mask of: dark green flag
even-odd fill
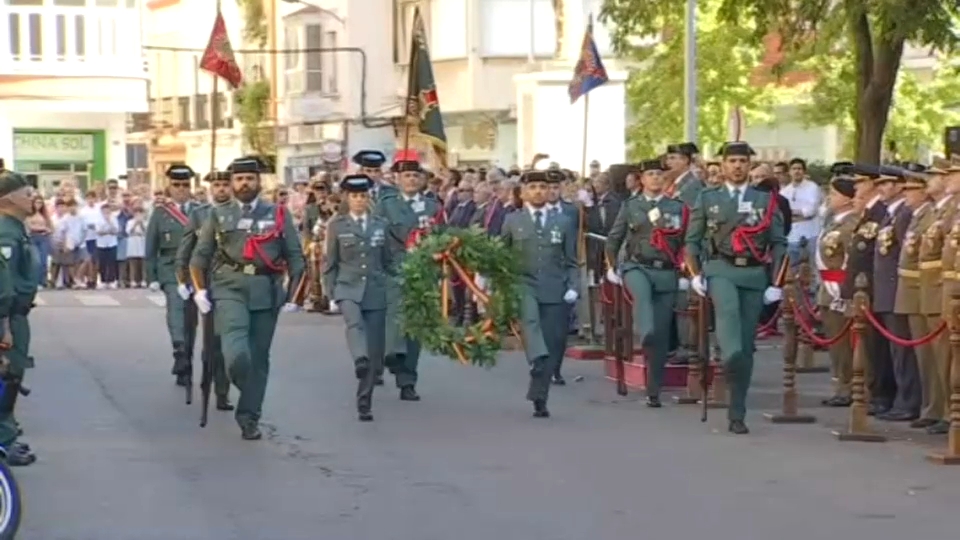
[[[428,46],[424,22],[417,7],[414,14],[413,31],[409,69],[407,104],[407,121],[418,128],[419,136],[429,141],[442,165],[446,167],[447,143]]]

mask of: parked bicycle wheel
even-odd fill
[[[16,536],[20,525],[22,508],[20,490],[12,471],[5,461],[6,453],[0,448],[0,486],[0,540],[13,540]]]

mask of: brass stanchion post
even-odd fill
[[[928,454],[927,459],[934,462],[947,465],[960,465],[960,291],[953,291],[950,303],[951,311],[949,319],[950,365],[950,384],[951,388],[950,401],[950,425],[946,450],[941,453]]]
[[[887,438],[872,431],[868,424],[865,385],[866,345],[865,340],[868,321],[865,314],[870,308],[869,296],[866,290],[868,283],[866,275],[862,273],[855,278],[855,286],[857,290],[853,297],[854,309],[854,319],[851,330],[854,343],[852,378],[852,403],[849,409],[849,419],[847,429],[843,431],[834,431],[833,434],[842,441],[877,442],[886,442]]]
[[[812,281],[812,273],[809,252],[806,248],[807,239],[801,240],[801,253],[797,271],[797,306],[802,308],[806,303],[801,299],[800,294],[809,295],[810,286]],[[796,369],[796,373],[804,374],[811,373],[825,373],[830,371],[829,366],[817,366],[815,360],[815,346],[808,340],[803,340],[799,342],[798,353],[798,361]]]
[[[797,326],[794,314],[798,293],[795,278],[788,272],[784,286],[784,298],[782,303],[781,318],[783,322],[785,335],[783,354],[784,361],[783,370],[783,382],[782,407],[780,413],[770,413],[764,414],[765,418],[773,423],[807,424],[816,422],[816,418],[808,414],[798,414],[798,393],[796,389],[796,366],[798,347]]]

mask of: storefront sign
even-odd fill
[[[14,157],[17,161],[60,162],[82,163],[94,161],[94,138],[92,134],[74,133],[14,133]]]

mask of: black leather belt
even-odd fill
[[[243,264],[239,263],[225,263],[226,266],[246,275],[269,276],[278,274],[278,272],[265,268],[258,267],[256,264],[250,263]]]
[[[675,264],[671,262],[657,259],[648,259],[634,258],[633,261],[638,264],[645,267],[649,267],[655,269],[672,270],[676,268]]]
[[[766,266],[766,263],[749,256],[731,256],[723,254],[719,254],[719,257],[736,267],[757,267]]]

